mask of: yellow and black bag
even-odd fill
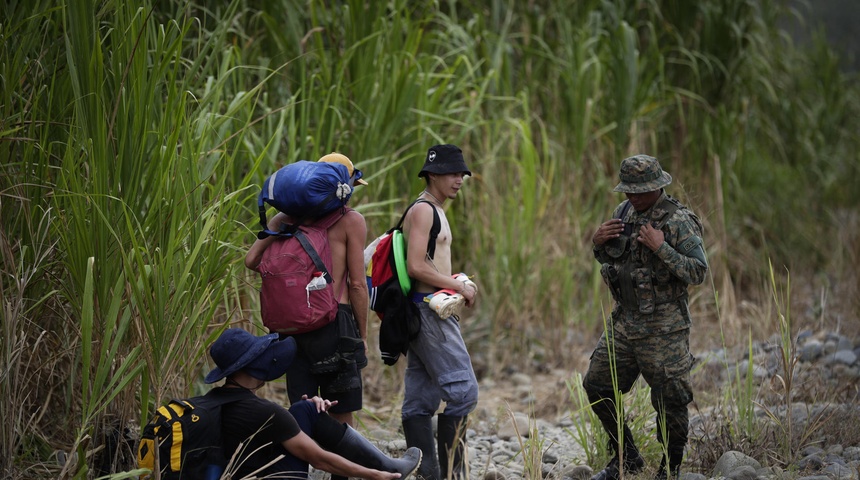
[[[218,478],[226,465],[228,460],[223,453],[221,438],[221,406],[236,399],[210,394],[186,399],[173,399],[169,403],[158,408],[152,420],[144,426],[138,448],[138,467],[151,469],[154,474],[142,476],[141,480],[156,478],[154,472],[159,470],[161,480],[181,479],[186,480],[203,479],[211,477]]]

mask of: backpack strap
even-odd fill
[[[408,206],[395,227],[395,229],[401,229],[406,215],[411,208],[417,203],[428,203],[433,209],[433,224],[432,224],[428,240],[427,253],[431,260],[434,258],[437,238],[441,230],[441,221],[436,207],[433,203],[423,199],[417,199]]]
[[[282,232],[276,232],[269,230],[267,218],[266,214],[267,208],[264,201],[266,190],[262,190],[258,197],[258,211],[260,219],[260,223],[262,230],[256,235],[261,240],[271,236],[282,236]],[[315,218],[328,203],[336,197],[338,191],[333,191],[325,198],[300,218],[294,218],[297,224],[302,224],[306,219]],[[270,185],[274,185],[274,180],[273,178]]]
[[[681,206],[680,202],[679,202],[670,196],[667,195],[665,199],[661,202],[660,207],[665,209],[665,213],[654,227],[658,230],[661,230],[663,226],[665,226],[675,213]]]
[[[668,195],[658,206],[666,210],[660,219],[654,226],[655,229],[660,230],[665,226],[675,213],[681,206],[679,202]],[[625,217],[631,206],[630,200],[625,200],[621,210],[615,218],[623,220]],[[624,230],[623,234],[629,236],[632,232],[632,224],[624,223]]]
[[[297,230],[293,236],[299,241],[319,272],[321,272],[327,283],[332,283],[333,280],[324,263],[303,232]]]
[[[291,235],[297,239],[314,264],[318,271],[322,273],[327,283],[333,283],[333,279],[327,269],[324,262],[300,228],[296,228]],[[330,214],[315,222],[309,225],[320,229],[327,230],[341,219],[347,212],[348,208],[344,208]]]
[[[621,210],[616,218],[621,219],[624,227],[623,235],[630,236],[632,233],[632,224],[623,223],[625,217],[631,206],[630,200],[625,200]]]

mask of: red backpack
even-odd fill
[[[402,238],[402,226],[407,212],[418,202],[427,203],[433,207],[433,222],[428,240],[427,253],[432,261],[435,254],[436,240],[441,230],[441,221],[435,205],[425,200],[415,200],[405,211],[396,225],[377,238],[365,249],[364,254],[369,297],[369,306],[382,321],[379,333],[379,345],[383,362],[387,365],[394,365],[408,347],[408,343],[418,334],[420,327],[415,306],[409,298],[411,285],[406,268],[405,244]]]
[[[330,323],[335,319],[338,306],[338,299],[333,288],[331,249],[328,240],[328,229],[352,209],[345,207],[327,215],[307,225],[289,226],[278,234],[281,238],[277,239],[264,251],[261,262],[256,269],[262,277],[262,285],[260,293],[262,322],[270,331],[292,335],[314,331]]]

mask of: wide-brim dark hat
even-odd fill
[[[283,370],[276,378],[284,373],[295,355],[295,342],[290,336],[288,341],[278,341],[278,334],[272,334],[261,336],[256,336],[240,328],[231,328],[224,331],[209,349],[210,356],[217,366],[208,373],[204,380],[206,384],[216,382],[256,362],[262,357],[261,364],[268,365],[272,355],[278,354],[280,359],[279,368],[284,364]]]
[[[670,174],[662,170],[661,166],[656,158],[646,155],[637,155],[624,159],[622,162],[619,174],[620,182],[612,191],[626,193],[645,193],[658,190],[672,182],[672,178]]]
[[[423,166],[418,176],[423,177],[430,173],[439,174],[460,173],[464,173],[471,176],[471,172],[466,165],[464,159],[461,149],[455,145],[447,144],[433,146],[429,149]]]
[[[284,339],[274,341],[255,359],[243,368],[247,373],[255,378],[265,381],[272,381],[277,379],[284,375],[294,359],[297,351],[296,343],[294,337],[285,337]]]

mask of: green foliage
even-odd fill
[[[0,428],[0,471],[13,475],[17,458],[42,455],[26,445],[55,444],[82,460],[54,467],[65,476],[91,477],[111,473],[93,471],[107,431],[143,422],[155,404],[172,395],[198,393],[207,344],[229,323],[258,328],[255,277],[243,271],[240,260],[255,236],[257,187],[277,166],[339,150],[352,158],[371,184],[357,191],[352,204],[367,217],[371,235],[383,232],[424,185],[416,175],[428,147],[436,142],[461,145],[474,175],[447,212],[453,224],[455,268],[475,275],[483,294],[466,332],[472,350],[501,364],[566,366],[571,338],[599,327],[606,295],[590,252],[590,234],[620,200],[611,190],[621,157],[640,152],[655,154],[677,180],[670,188],[706,219],[708,250],[738,252],[717,265],[718,286],[766,279],[770,257],[796,271],[826,268],[830,249],[819,240],[838,232],[846,212],[856,212],[858,201],[858,90],[821,38],[809,48],[797,48],[778,31],[780,2],[744,0],[691,2],[570,0],[457,2],[333,2],[286,0],[210,4],[173,0],[135,2],[71,0],[63,3],[36,0],[0,5],[0,200],[3,309],[2,368],[0,410],[11,424]],[[116,473],[133,465],[119,454],[108,460]],[[69,413],[49,419],[45,411]]]
[[[591,408],[591,404],[582,385],[582,376],[577,373],[565,384],[576,409],[570,413],[575,428],[567,432],[586,451],[586,458],[581,460],[586,464],[595,467],[605,466],[616,453],[609,448],[609,437]],[[643,457],[658,461],[663,452],[663,447],[651,433],[654,429],[655,413],[650,401],[651,389],[641,378],[625,396],[615,389],[615,405],[620,418],[625,418],[628,426],[633,434],[633,440]],[[620,430],[616,432],[617,438],[623,438]]]

